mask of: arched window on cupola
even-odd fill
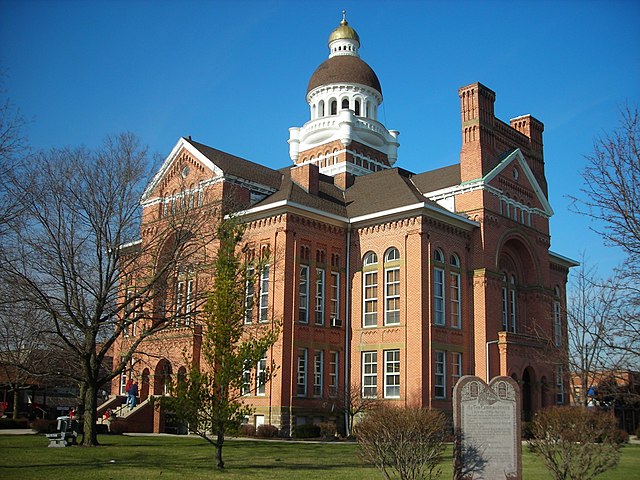
[[[323,100],[321,100],[318,105],[318,113],[319,117],[324,117],[325,115],[325,105]]]
[[[348,98],[344,98],[342,99],[341,108],[344,109],[349,109],[349,100]]]
[[[313,104],[312,107],[312,119],[314,119],[318,118],[317,115],[317,108],[316,104]]]
[[[356,99],[355,102],[354,111],[356,116],[360,116],[361,112],[361,104],[360,99]]]
[[[330,115],[337,115],[337,100],[333,99],[330,104]]]
[[[368,118],[369,117],[370,105],[369,101],[365,101],[364,108],[364,116]]]

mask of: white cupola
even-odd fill
[[[383,99],[380,81],[371,67],[361,59],[359,54],[360,38],[356,31],[347,23],[345,10],[340,25],[331,32],[328,40],[329,58],[318,67],[311,77],[308,85],[306,99],[310,109],[310,120],[301,127],[290,127],[290,157],[295,164],[317,163],[321,173],[329,175],[345,172],[360,175],[391,167],[397,159],[398,139],[399,131],[389,130],[378,121],[378,109]],[[320,152],[326,145],[334,154],[337,148],[348,152],[352,145],[359,145],[358,154],[362,158],[356,162],[336,165],[335,161],[327,161]]]

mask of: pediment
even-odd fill
[[[516,191],[520,190],[533,192],[537,203],[536,207],[541,209],[548,217],[552,216],[554,212],[533,172],[524,157],[520,149],[516,149],[508,155],[493,169],[482,179],[483,183],[501,191],[508,189]]]
[[[171,195],[172,192],[195,189],[204,181],[210,181],[223,176],[223,171],[195,147],[184,138],[180,138],[170,153],[163,162],[159,170],[147,186],[141,198],[141,203],[145,204],[166,195]]]

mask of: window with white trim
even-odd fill
[[[377,398],[377,351],[368,351],[366,352],[362,352],[362,398]]]
[[[515,333],[517,330],[517,301],[516,280],[515,275],[508,275],[504,272],[503,276],[502,299],[502,327],[504,331]]]
[[[340,275],[338,272],[331,272],[331,293],[330,306],[331,310],[330,313],[332,318],[339,319],[340,305],[339,306],[340,299],[339,295]]]
[[[329,373],[329,396],[333,397],[337,396],[338,392],[339,370],[339,352],[335,351],[330,351],[329,356],[330,354],[329,364],[330,368]]]
[[[461,306],[461,277],[459,269],[460,267],[460,260],[455,254],[450,257],[450,268],[451,268],[449,276],[450,280],[450,286],[449,290],[450,294],[449,300],[450,308],[450,326],[454,328],[460,329],[462,325]]]
[[[260,283],[260,311],[259,322],[268,322],[268,305],[269,283],[269,276],[270,268],[268,264],[262,268]]]
[[[451,379],[452,381],[451,386],[452,390],[462,375],[462,353],[458,352],[452,352],[451,355],[452,362],[451,365]]]
[[[445,325],[445,292],[444,283],[445,279],[444,260],[444,256],[441,250],[437,249],[434,253],[434,262],[437,266],[434,266],[434,325]]]
[[[553,302],[553,313],[554,335],[554,343],[556,347],[560,347],[562,344],[562,316],[560,298],[560,291],[558,287],[555,287],[554,292],[555,298]]]
[[[244,324],[251,324],[253,320],[254,297],[255,291],[255,287],[254,280],[255,270],[253,266],[249,266],[247,269],[247,275],[245,283],[245,298],[244,307],[245,311],[244,318]]]
[[[313,397],[322,397],[323,381],[323,375],[324,352],[320,350],[315,352],[314,357],[314,366],[313,389]]]
[[[308,350],[305,348],[298,349],[297,362],[297,396],[301,397],[305,397],[307,394],[307,360]]]
[[[390,248],[385,255],[385,267],[384,271],[385,275],[385,325],[396,325],[400,323],[400,270],[399,266],[391,266],[393,262],[397,262],[400,258],[399,251],[395,248]]]
[[[251,391],[251,366],[250,362],[245,362],[244,365],[242,374],[241,395],[245,396],[250,395]]]
[[[300,265],[299,282],[299,308],[298,321],[302,323],[308,323],[308,312],[309,274],[309,267],[305,265]]]
[[[562,365],[556,365],[556,404],[564,404],[564,374]]]
[[[435,351],[435,379],[434,383],[435,387],[435,398],[442,399],[446,398],[446,352],[442,351]]]
[[[267,354],[265,352],[257,364],[256,373],[256,395],[263,396],[265,395],[266,387],[266,381]]]
[[[400,350],[384,350],[385,371],[384,380],[385,398],[400,398]]]
[[[315,325],[324,325],[324,311],[325,289],[325,270],[317,267],[316,272],[316,295],[315,318]]]
[[[377,258],[376,254],[370,251],[364,258],[363,284],[364,296],[364,311],[363,326],[366,327],[377,326],[377,293],[378,285]]]

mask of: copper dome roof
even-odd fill
[[[369,65],[356,56],[350,55],[339,55],[330,58],[321,64],[312,75],[308,84],[307,93],[319,86],[335,83],[352,83],[364,85],[374,89],[382,94],[382,91],[379,79]]]

